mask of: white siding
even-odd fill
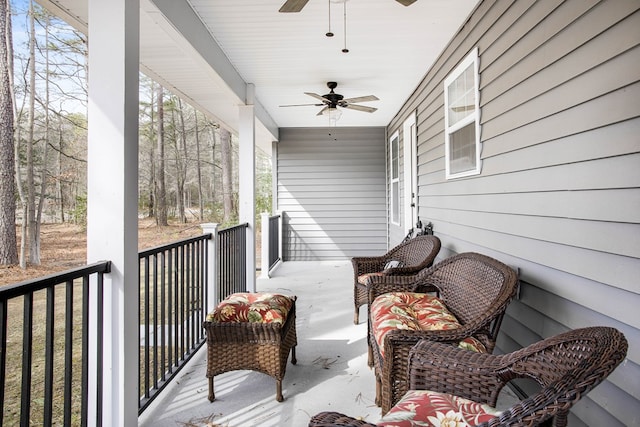
[[[284,260],[325,260],[384,254],[387,248],[387,229],[385,173],[385,128],[344,128],[280,128],[280,140],[277,147],[277,200],[278,210],[283,211],[285,223]]]
[[[394,133],[411,112],[418,110],[418,149],[419,215],[423,221],[431,221],[444,246],[439,258],[465,251],[479,251],[519,268],[522,282],[520,297],[509,308],[498,341],[499,351],[510,351],[566,330],[591,325],[610,325],[623,331],[630,344],[627,360],[602,384],[574,407],[570,425],[640,426],[640,315],[640,118],[640,3],[636,0],[576,1],[486,1],[481,2],[386,130]],[[445,177],[443,80],[476,45],[480,50],[480,92],[483,170],[479,176],[447,181]]]

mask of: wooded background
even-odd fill
[[[82,224],[86,223],[87,179],[87,37],[52,15],[31,0],[0,0],[0,30],[5,36],[0,43],[0,111],[1,117],[0,144],[0,265],[40,263],[40,225],[44,222],[71,222]],[[140,78],[139,141],[139,216],[154,217],[158,226],[167,225],[169,220],[185,223],[191,221],[217,222],[225,226],[237,223],[238,154],[236,136],[182,99],[141,73]],[[269,156],[259,151],[256,160],[256,212],[271,211],[271,168]],[[22,227],[21,242],[16,241],[16,226]]]

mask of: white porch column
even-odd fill
[[[216,306],[218,302],[217,287],[218,278],[217,274],[218,270],[217,259],[218,223],[205,223],[200,225],[204,234],[211,233],[212,237],[208,242],[208,256],[207,285],[206,283],[207,291],[207,302],[205,315],[212,311]]]
[[[262,212],[261,215],[261,270],[260,279],[269,279],[269,261],[269,249],[270,233],[269,222],[270,214],[267,212]]]
[[[248,105],[239,107],[239,116],[240,120],[239,131],[239,223],[249,223],[247,242],[247,252],[246,256],[247,262],[247,290],[254,293],[256,289],[256,264],[255,223],[255,108],[252,104],[253,98],[253,85],[247,85],[247,93]]]
[[[138,168],[139,18],[139,0],[88,0],[89,41],[88,170],[87,261],[112,260],[112,270],[105,278],[104,315],[104,348],[102,424],[106,426],[136,426],[139,396],[138,385],[139,330],[138,326],[138,237],[137,218]],[[94,394],[96,367],[92,365],[91,390]],[[95,419],[95,407],[90,407],[93,414],[91,420]]]

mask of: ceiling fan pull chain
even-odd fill
[[[333,37],[334,35],[334,34],[331,30],[331,0],[328,0],[328,31],[325,35],[328,37]]]
[[[349,51],[347,48],[347,11],[346,6],[347,0],[345,0],[343,4],[344,4],[344,47],[342,50],[343,53],[348,53]]]

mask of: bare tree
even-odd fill
[[[157,87],[157,94],[156,98],[157,106],[157,145],[156,190],[156,195],[155,199],[156,203],[156,224],[159,226],[168,226],[165,178],[164,121],[164,105],[163,87],[159,84]]]
[[[14,113],[12,91],[12,57],[13,53],[12,44],[10,6],[8,0],[0,0],[0,32],[1,36],[0,45],[0,265],[10,265],[18,263],[17,240],[15,226],[15,217],[16,209],[14,181],[15,177],[14,160]]]
[[[196,160],[195,164],[196,168],[197,182],[198,195],[199,203],[199,219],[201,222],[204,218],[204,196],[202,179],[201,164],[201,156],[200,141],[198,121],[198,112],[194,111],[195,140],[196,150]]]
[[[35,23],[33,5],[33,0],[29,0],[29,92],[28,97],[29,101],[28,120],[28,135],[26,143],[26,157],[27,164],[26,179],[27,185],[26,212],[23,218],[27,225],[29,256],[29,261],[34,264],[40,264],[39,237],[37,233],[35,196],[34,169],[34,159],[33,148],[34,144],[35,90]]]
[[[185,209],[185,189],[187,170],[187,158],[188,160],[186,131],[183,106],[181,98],[177,97],[177,111],[174,107],[172,118],[177,112],[178,118],[178,124],[174,124],[174,130],[176,149],[176,191],[176,197],[177,207],[180,223],[187,223]]]
[[[224,213],[223,222],[227,223],[231,221],[233,212],[233,194],[232,169],[231,132],[221,127],[219,130],[220,138],[221,165],[222,169],[222,181],[223,201]]]

